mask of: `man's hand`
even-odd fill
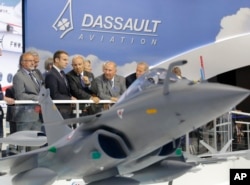
[[[83,76],[82,79],[84,83],[84,84],[89,85],[90,84],[90,80],[89,80],[88,76]]]
[[[117,102],[118,100],[118,98],[116,97],[111,97],[111,99],[110,100],[114,102]]]
[[[89,99],[92,100],[93,100],[95,104],[98,104],[100,100],[98,97],[95,97],[93,96]]]
[[[9,105],[11,105],[15,103],[15,100],[13,98],[5,97],[4,95],[4,101]]]

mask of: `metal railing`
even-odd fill
[[[202,152],[206,151],[207,147],[203,146],[201,140],[203,141],[210,146],[216,150],[214,151],[220,151],[228,142],[232,141],[229,148],[228,147],[228,151],[238,150],[239,149],[235,149],[235,145],[242,145],[241,148],[244,149],[250,149],[250,121],[245,121],[245,118],[246,119],[250,120],[250,113],[243,112],[237,111],[229,111],[223,115],[209,122],[211,127],[207,129],[205,125],[201,127],[201,132],[202,140],[198,137],[190,137],[190,133],[186,133],[186,141],[185,146],[186,152],[193,154],[202,154]],[[243,130],[241,131],[244,133],[243,144],[236,141],[234,135],[233,135],[235,131],[235,127],[237,123],[239,123],[245,125]],[[233,119],[233,115],[240,115],[245,116],[245,117],[238,120]]]
[[[81,104],[92,104],[95,102],[92,100],[53,100],[52,99],[53,103],[58,104],[74,104],[76,105],[75,110],[76,117],[80,117],[79,116],[81,112],[79,106]],[[38,101],[28,100],[15,100],[15,104],[13,105],[24,104],[39,104],[39,102]],[[100,100],[98,104],[103,104],[116,103],[110,100]],[[1,106],[2,104],[4,108],[5,107],[7,106],[5,101],[1,100],[0,103]]]

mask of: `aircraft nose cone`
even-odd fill
[[[250,92],[250,90],[249,90],[242,88],[228,85],[222,84],[215,84],[214,89],[215,89],[215,93],[220,96],[225,97],[222,100],[225,98],[229,97],[231,97],[229,98],[234,97],[236,101],[237,100],[240,101],[244,99],[248,96],[249,96]]]
[[[184,128],[189,123],[196,122],[201,124],[195,126],[197,127],[208,122],[215,118],[220,116],[231,110],[247,97],[250,95],[250,91],[249,90],[238,87],[223,84],[215,83],[201,83],[196,86],[190,87],[190,89],[186,91],[182,91],[180,96],[178,96],[180,100],[182,98],[179,108],[180,109],[176,108],[176,110],[181,110],[177,113],[182,116],[177,119],[185,120],[180,123]],[[172,106],[175,107],[174,103]],[[175,103],[179,101],[176,100]]]
[[[203,92],[206,94],[207,98],[207,103],[214,107],[210,107],[213,108],[223,109],[222,108],[222,107],[226,108],[228,110],[234,107],[250,95],[250,91],[246,89],[238,87],[223,84],[213,83],[212,83],[208,86],[206,86]]]

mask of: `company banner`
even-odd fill
[[[95,75],[99,75],[102,71],[101,67],[104,62],[110,60],[114,61],[119,65],[118,74],[125,75],[134,72],[137,61],[147,61],[151,67],[159,66],[167,67],[168,61],[181,58],[190,60],[191,64],[195,59],[195,66],[183,69],[189,78],[198,78],[200,74],[200,63],[203,59],[207,77],[217,74],[227,69],[222,66],[214,71],[210,71],[209,65],[218,60],[218,58],[212,58],[208,60],[209,56],[218,56],[217,51],[210,52],[217,47],[216,43],[249,32],[249,25],[246,20],[249,20],[249,13],[250,1],[246,0],[241,0],[237,1],[233,0],[208,1],[186,0],[159,0],[155,1],[149,0],[135,0],[131,1],[119,0],[62,0],[58,1],[44,0],[25,0],[25,44],[26,50],[33,49],[38,50],[43,61],[48,57],[51,57],[56,50],[64,50],[68,52],[71,57],[76,54],[81,54],[92,62],[93,71]],[[199,50],[212,44],[212,47],[207,50]],[[228,51],[224,49],[220,54],[228,54]],[[43,71],[43,62],[39,65]],[[236,28],[231,25],[240,25]],[[234,68],[238,66],[231,66],[228,68]],[[71,69],[70,64],[67,70]]]

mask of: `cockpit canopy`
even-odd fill
[[[130,87],[126,90],[117,103],[119,103],[131,97],[135,96],[139,93],[147,89],[152,88],[153,88],[160,85],[163,86],[165,79],[167,75],[167,70],[163,68],[155,68],[150,70],[144,74],[132,83]],[[170,75],[170,81],[172,82],[176,82],[178,79],[176,75],[172,73]]]

